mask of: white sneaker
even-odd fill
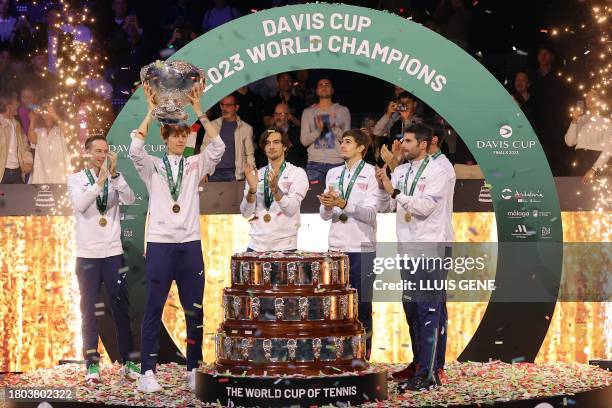
[[[152,370],[147,370],[144,375],[140,376],[137,389],[141,392],[147,393],[158,392],[162,390],[162,388],[159,384],[156,379],[155,374]]]
[[[196,385],[196,373],[197,369],[195,368],[188,372],[187,373],[187,381],[189,388],[193,391],[195,391]]]

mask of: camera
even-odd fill
[[[396,109],[400,112],[404,112],[409,110],[409,106],[405,104],[398,103]]]

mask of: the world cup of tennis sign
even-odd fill
[[[547,315],[552,315],[561,275],[561,258],[562,228],[559,202],[548,163],[529,122],[506,90],[485,68],[459,47],[425,27],[387,12],[338,4],[310,4],[276,8],[239,18],[201,36],[173,55],[172,59],[187,61],[205,72],[206,86],[203,101],[204,110],[240,87],[280,72],[302,69],[331,69],[351,71],[372,76],[402,87],[429,105],[455,129],[473,154],[485,175],[496,214],[499,247],[496,281],[496,288],[479,327],[458,360],[486,361],[491,358],[509,361],[520,354],[527,361],[534,360],[548,328]],[[145,205],[124,208],[126,215],[123,227],[135,232],[123,243],[137,255],[128,257],[135,282],[143,278],[142,257],[144,238]],[[142,90],[138,90],[118,116],[108,137],[112,145],[128,145],[130,130],[137,128],[146,111]],[[136,194],[146,199],[146,190],[127,158],[121,156],[119,167],[129,169],[125,175]],[[551,297],[539,302],[525,300],[524,295],[534,288],[544,288]],[[535,211],[547,215],[518,221],[507,215],[515,211]],[[132,305],[144,305],[144,290],[139,286],[131,289]],[[546,265],[537,264],[526,267],[515,264],[520,257],[546,260]],[[520,256],[503,243],[530,242],[534,245],[522,246]],[[175,355],[177,348],[167,347],[159,354]],[[147,142],[159,145],[153,130]],[[356,391],[350,403],[357,403],[362,393]],[[271,388],[265,395],[277,395]],[[515,335],[529,331],[529,336]],[[283,400],[284,404],[291,405],[291,400]],[[240,388],[249,384],[233,384]],[[296,404],[305,401],[296,397]]]

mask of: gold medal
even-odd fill
[[[180,206],[178,204],[174,204],[172,207],[172,211],[175,213],[179,213],[180,211]]]
[[[105,217],[101,217],[99,220],[99,224],[101,227],[105,227],[107,224],[107,219]]]
[[[266,223],[270,222],[272,218],[270,214],[268,213],[266,213],[263,218],[263,219]]]
[[[404,218],[405,222],[410,222],[412,218],[412,217],[411,213],[406,212]]]
[[[339,217],[339,220],[344,223],[348,220],[348,216],[344,213],[341,213]]]

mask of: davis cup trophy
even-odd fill
[[[140,75],[142,84],[148,84],[154,92],[154,102],[156,107],[152,114],[159,122],[167,124],[175,124],[181,121],[187,120],[188,115],[184,108],[189,104],[189,94],[195,86],[204,83],[204,72],[190,63],[183,61],[159,61],[159,60],[142,68]]]

